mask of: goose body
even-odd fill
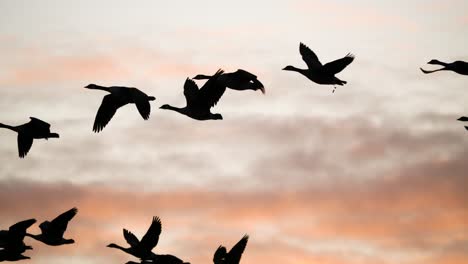
[[[153,263],[162,264],[190,264],[189,262],[185,262],[177,257],[172,255],[166,255],[168,254],[163,255],[153,254],[155,255],[151,258],[149,258],[138,263],[139,262],[136,262],[130,261],[125,264],[149,264]]]
[[[50,132],[50,124],[47,123],[37,118],[30,117],[30,121],[22,125],[16,126],[5,125],[0,123],[0,128],[5,128],[14,131],[18,133],[17,141],[18,147],[18,153],[20,158],[24,158],[32,147],[33,141],[35,139],[40,139],[59,138],[59,134]]]
[[[242,255],[246,247],[248,240],[248,235],[245,235],[240,241],[233,246],[229,252],[228,253],[226,249],[224,246],[220,245],[216,251],[214,255],[213,260],[214,264],[239,264]]]
[[[51,221],[45,221],[39,225],[40,229],[41,229],[41,233],[37,235],[27,233],[26,235],[46,244],[52,246],[56,246],[75,243],[73,239],[65,239],[63,236],[67,228],[69,221],[77,214],[78,210],[77,208],[73,208],[58,216]]]
[[[222,120],[222,115],[217,113],[215,114],[211,113],[210,109],[215,105],[216,105],[226,89],[224,85],[217,83],[218,78],[224,73],[220,69],[216,74],[210,77],[208,81],[199,89],[195,82],[191,79],[187,78],[184,85],[184,95],[186,99],[186,106],[182,108],[175,107],[167,104],[160,107],[161,109],[172,110],[197,120]]]
[[[308,47],[304,44],[300,43],[299,51],[302,56],[302,58],[306,63],[308,67],[307,69],[303,69],[297,68],[293,66],[287,66],[282,70],[290,71],[294,71],[299,73],[303,75],[312,81],[318,84],[323,85],[338,85],[342,86],[348,82],[339,79],[335,75],[340,72],[350,64],[355,59],[354,55],[348,54],[344,57],[340,59],[322,65],[316,54]]]
[[[257,76],[247,71],[239,69],[237,71],[229,73],[224,73],[219,76],[218,81],[220,83],[228,88],[241,91],[246,90],[255,90],[253,91],[260,90],[265,95],[265,90],[263,84],[258,80]],[[214,76],[199,74],[192,79],[198,80],[209,79]]]
[[[461,61],[457,61],[450,63],[441,62],[441,61],[433,59],[434,60],[429,61],[428,64],[436,65],[440,65],[444,67],[439,69],[433,70],[425,70],[421,68],[420,69],[423,73],[427,74],[439,71],[452,71],[459,74],[464,75],[468,75],[468,62]]]
[[[130,87],[116,86],[106,87],[93,84],[89,84],[84,88],[106,91],[110,93],[104,97],[96,115],[93,127],[93,131],[97,133],[103,130],[105,127],[113,117],[119,108],[128,104],[135,104],[140,114],[144,120],[148,120],[150,116],[151,107],[149,102],[155,100],[155,97],[148,95],[136,88]]]
[[[125,239],[130,246],[131,247],[126,248],[113,243],[109,244],[107,247],[119,249],[129,254],[141,259],[142,261],[158,257],[152,251],[155,246],[157,245],[162,228],[161,223],[159,217],[153,217],[152,223],[146,233],[140,241],[134,234],[126,229],[123,229],[123,234]]]

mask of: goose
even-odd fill
[[[98,133],[103,130],[115,114],[117,110],[124,105],[132,103],[136,105],[137,109],[144,120],[148,120],[150,116],[151,108],[149,101],[153,101],[157,98],[148,95],[136,88],[117,86],[106,87],[94,84],[89,84],[83,88],[106,91],[110,93],[104,97],[96,115],[93,127],[93,132]]]
[[[255,90],[253,91],[260,90],[265,95],[265,89],[263,85],[257,78],[257,76],[247,71],[240,69],[235,72],[225,73],[218,77],[218,81],[228,88],[241,91],[244,90]],[[198,80],[209,79],[213,76],[211,76],[200,74],[194,77],[193,79]]]
[[[210,108],[217,104],[217,103],[225,91],[226,87],[217,83],[218,78],[223,74],[223,70],[220,69],[199,89],[195,82],[191,79],[187,78],[184,85],[184,95],[186,99],[186,106],[182,108],[174,107],[167,104],[161,106],[160,108],[163,109],[175,111],[194,119],[199,120],[222,120],[223,118],[221,114],[217,113],[215,114],[211,113]]]
[[[468,117],[464,116],[461,117],[456,120],[464,122],[468,122]],[[468,126],[464,126],[466,130],[468,130]]]
[[[347,82],[339,79],[334,75],[340,72],[350,64],[354,60],[355,56],[349,53],[344,57],[328,63],[324,65],[320,62],[317,56],[309,47],[302,43],[300,43],[299,51],[302,56],[302,58],[306,63],[309,69],[300,69],[289,65],[282,69],[288,71],[295,71],[300,73],[305,76],[312,81],[318,84],[325,85],[334,85],[333,93],[336,88],[336,84],[341,86],[347,83]]]
[[[119,249],[129,254],[141,259],[142,261],[156,257],[156,254],[152,253],[152,249],[157,245],[162,228],[161,225],[160,217],[154,216],[151,224],[145,235],[143,237],[141,241],[131,232],[126,229],[123,229],[123,235],[130,247],[126,248],[113,243],[109,244],[107,247]]]
[[[17,261],[21,260],[30,259],[30,257],[28,256],[23,255],[23,254],[27,248],[25,247],[21,247],[23,248],[11,249],[1,249],[0,252],[0,262],[5,261]]]
[[[31,148],[33,143],[33,139],[44,139],[48,140],[48,138],[59,138],[59,134],[50,132],[50,124],[47,123],[39,119],[34,117],[30,117],[30,121],[22,125],[16,126],[12,126],[0,123],[0,128],[4,128],[9,129],[18,133],[17,141],[18,147],[18,153],[20,158],[24,158],[27,154]]]
[[[8,230],[0,230],[0,248],[9,252],[2,252],[4,257],[10,256],[15,257],[16,253],[20,254],[27,250],[31,250],[32,248],[31,246],[25,245],[24,241],[23,241],[26,234],[27,229],[35,223],[37,219],[30,219],[22,221],[10,226]]]
[[[39,225],[42,233],[37,235],[26,233],[26,235],[35,239],[45,244],[52,246],[56,246],[68,244],[71,244],[75,242],[73,239],[65,239],[63,236],[67,228],[69,221],[77,214],[78,210],[77,208],[73,208],[61,214],[51,221],[45,221]]]
[[[460,61],[456,61],[451,63],[447,63],[439,61],[439,60],[434,59],[430,61],[429,60],[428,64],[445,66],[442,68],[438,69],[429,71],[422,68],[419,69],[424,73],[427,74],[439,71],[452,71],[462,75],[468,75],[468,62]]]
[[[231,250],[228,253],[224,246],[220,245],[216,251],[214,255],[213,260],[214,264],[239,264],[242,255],[246,247],[248,240],[249,236],[248,235],[244,235],[244,236],[237,244],[233,246]]]

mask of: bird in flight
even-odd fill
[[[333,85],[334,87],[333,93],[338,85],[342,86],[348,82],[339,79],[335,75],[340,72],[350,64],[355,58],[353,54],[348,54],[344,57],[328,63],[322,65],[316,54],[308,47],[304,44],[300,43],[299,51],[308,67],[308,69],[300,69],[289,65],[282,69],[288,71],[295,71],[300,73],[305,76],[312,81],[318,84],[325,85]]]
[[[30,117],[30,121],[22,125],[16,126],[12,126],[0,123],[0,127],[3,128],[9,129],[18,133],[17,141],[19,157],[24,158],[28,153],[31,148],[33,143],[33,139],[42,139],[55,138],[59,138],[59,134],[50,132],[50,124],[47,123],[39,119],[34,117]]]
[[[442,68],[434,70],[425,70],[422,68],[419,69],[424,73],[427,74],[439,71],[452,71],[462,75],[468,75],[468,62],[460,61],[456,61],[451,63],[447,63],[439,61],[439,60],[434,59],[430,61],[427,64],[438,65],[444,66]]]
[[[216,251],[215,251],[213,259],[214,264],[239,264],[242,255],[246,247],[248,240],[249,236],[248,235],[244,235],[244,236],[237,244],[233,246],[229,252],[228,253],[226,249],[224,246],[220,245]]]
[[[218,70],[214,75],[210,77],[206,83],[199,89],[196,83],[191,78],[187,78],[184,85],[184,94],[186,101],[186,106],[182,108],[175,107],[167,104],[161,106],[160,109],[172,110],[197,120],[221,120],[223,119],[222,115],[218,113],[214,114],[209,110],[216,105],[226,90],[226,86],[217,82],[217,81],[223,73],[223,70]]]
[[[71,244],[75,242],[73,239],[65,239],[63,236],[67,228],[69,221],[77,214],[78,210],[77,208],[73,208],[61,214],[51,221],[45,221],[39,225],[41,230],[41,234],[36,235],[27,233],[26,235],[44,243],[51,246],[57,246],[67,244]]]
[[[243,90],[255,90],[253,91],[260,90],[265,95],[265,90],[264,86],[257,78],[257,76],[247,71],[239,69],[237,71],[229,73],[224,73],[218,78],[218,82],[230,89],[242,91]],[[198,80],[209,79],[213,76],[211,76],[200,74],[194,77],[193,79]]]
[[[148,120],[150,116],[151,107],[149,102],[155,100],[156,98],[148,95],[136,88],[130,87],[115,86],[107,87],[101,86],[94,84],[89,84],[84,88],[106,91],[110,93],[104,97],[96,115],[93,127],[93,131],[97,133],[103,130],[115,114],[117,110],[121,107],[131,103],[135,104],[140,114],[144,120]]]

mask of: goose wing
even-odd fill
[[[196,102],[199,91],[199,89],[196,83],[192,79],[188,78],[187,78],[184,84],[184,95],[186,99],[186,102],[187,106],[195,104]]]
[[[131,95],[134,102],[140,114],[143,118],[145,120],[149,119],[151,108],[148,98],[148,96],[143,92],[138,89],[134,88],[131,88]]]
[[[227,87],[217,82],[218,78],[224,73],[224,71],[220,69],[202,86],[204,87],[200,88],[199,93],[197,97],[197,103],[201,106],[210,108],[217,104],[217,103],[224,93]]]
[[[225,247],[221,245],[220,245],[216,251],[215,252],[213,258],[213,262],[216,264],[222,264],[225,257],[227,253],[227,251]]]
[[[242,255],[246,247],[248,240],[248,235],[246,235],[229,251],[228,256],[229,259],[228,263],[232,263],[237,264],[239,263]]]
[[[27,220],[21,221],[9,227],[9,232],[11,232],[13,234],[18,235],[25,234],[27,229],[35,223],[36,223],[36,219],[29,219]]]
[[[47,231],[55,236],[59,237],[63,237],[63,235],[67,228],[68,224],[69,221],[77,214],[78,210],[77,208],[73,208],[61,214],[51,221],[50,223]]]
[[[125,239],[130,246],[133,247],[137,246],[140,242],[138,238],[130,231],[126,229],[123,229],[123,234]]]
[[[257,76],[247,71],[242,69],[238,69],[237,71],[232,74],[237,78],[248,79],[252,80],[253,79],[257,79]]]
[[[151,225],[146,233],[143,237],[140,243],[141,246],[145,249],[149,251],[150,251],[157,245],[162,228],[161,223],[160,217],[154,216]]]
[[[317,69],[321,67],[322,65],[317,56],[309,47],[302,43],[300,43],[300,53],[302,56],[302,58],[306,63],[309,69]]]
[[[23,132],[19,132],[17,138],[18,149],[19,155],[20,158],[24,158],[27,154],[31,148],[33,143],[33,138],[29,133]]]
[[[93,127],[93,131],[97,133],[103,130],[106,125],[107,125],[114,115],[120,106],[116,101],[113,95],[111,94],[104,96],[104,97],[96,115]]]
[[[32,123],[36,126],[47,128],[50,128],[50,124],[46,122],[34,117],[30,117],[31,123]]]
[[[340,72],[350,64],[354,60],[355,56],[351,54],[347,54],[346,56],[342,58],[328,63],[323,66],[324,71],[334,75]]]

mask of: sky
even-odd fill
[[[468,259],[468,136],[458,118],[467,114],[468,78],[449,71],[423,75],[418,67],[435,68],[425,63],[434,58],[443,61],[468,60],[468,2],[463,0],[368,1],[320,0],[294,0],[290,1],[242,0],[226,2],[209,0],[190,1],[52,1],[0,0],[0,122],[13,125],[27,123],[31,115],[51,123],[51,130],[60,134],[60,139],[36,140],[26,159],[18,159],[15,133],[0,129],[0,230],[21,220],[33,217],[40,223],[76,206],[80,211],[70,223],[65,237],[75,239],[75,244],[52,248],[26,238],[35,250],[27,252],[32,264],[75,264],[124,263],[135,258],[105,246],[110,243],[125,244],[121,228],[128,228],[141,238],[154,216],[161,217],[163,229],[155,253],[175,255],[193,264],[211,263],[214,252],[220,244],[231,247],[247,233],[251,236],[240,263],[327,264],[437,264],[462,264]],[[175,113],[157,109],[163,104],[184,106],[183,83],[187,77],[214,73],[219,67],[229,72],[241,68],[256,74],[265,85],[266,93],[227,91],[212,112],[223,114],[224,120],[200,122]],[[99,135],[92,132],[93,119],[105,93],[82,88],[90,83],[136,87],[153,96],[151,119],[144,122],[132,104],[121,108],[106,128]],[[352,52],[357,59],[337,76],[349,83],[332,93],[332,88],[315,84],[299,74],[280,70],[287,65],[306,67],[299,53],[300,41],[309,46],[324,63]],[[29,230],[36,234],[40,230],[36,224]]]

